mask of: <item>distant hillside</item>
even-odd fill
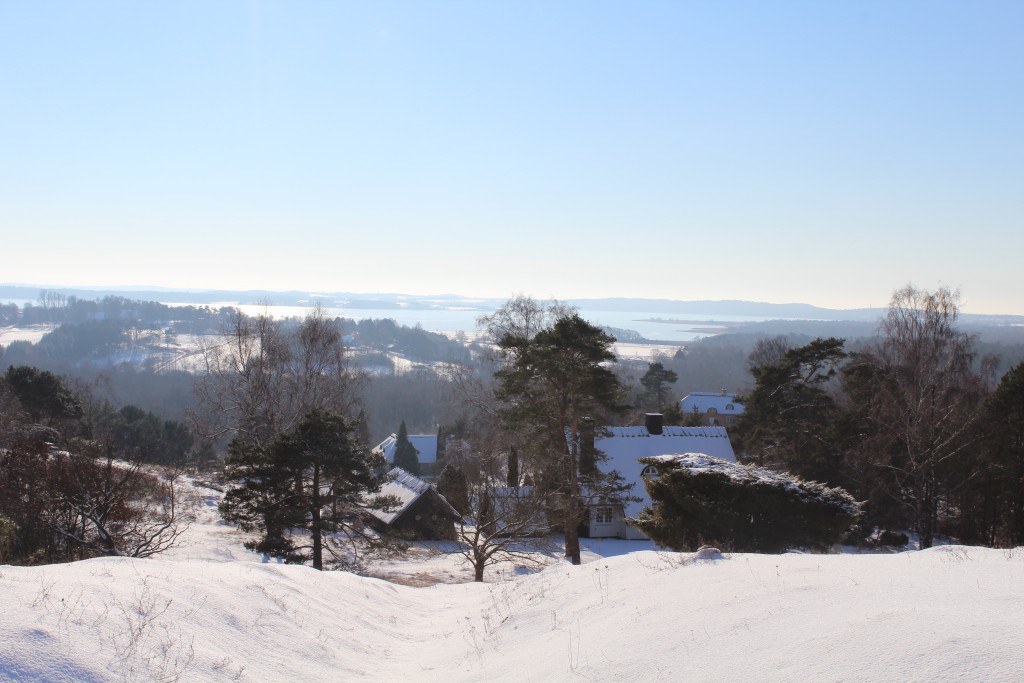
[[[851,309],[847,310],[829,309],[801,303],[787,303],[783,304],[736,300],[713,300],[683,301],[662,299],[612,298],[602,299],[575,299],[567,302],[584,309],[595,309],[617,311],[670,313],[675,312],[687,315],[727,315],[787,319],[785,318],[820,320],[874,320],[884,313],[884,309]]]
[[[13,300],[36,301],[43,290],[86,299],[93,299],[111,295],[139,300],[207,305],[231,302],[244,305],[311,306],[318,302],[330,307],[357,309],[431,310],[452,309],[486,312],[495,310],[504,303],[504,299],[475,298],[450,294],[426,295],[410,295],[398,293],[366,293],[252,290],[243,291],[223,290],[194,290],[151,288],[115,288],[47,287],[0,283],[0,302]],[[704,316],[711,318],[725,316],[740,316],[773,320],[854,321],[875,324],[885,313],[885,308],[829,309],[802,303],[774,303],[738,300],[682,300],[610,297],[589,299],[569,299],[565,301],[584,312],[593,311],[623,312],[658,315],[676,314],[690,318]],[[963,314],[962,323],[980,326],[1024,326],[1024,316]]]

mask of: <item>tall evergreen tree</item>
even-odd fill
[[[498,384],[496,395],[504,404],[502,413],[507,422],[527,434],[539,460],[539,469],[560,509],[565,536],[565,555],[575,564],[581,563],[578,528],[585,518],[588,501],[595,497],[619,495],[625,490],[617,473],[602,473],[597,468],[582,474],[580,465],[584,418],[618,412],[622,389],[616,376],[606,365],[616,360],[611,348],[614,339],[576,314],[568,314],[557,318],[553,324],[528,338],[513,332],[499,338],[498,344],[506,360],[505,366],[495,374]]]
[[[464,516],[470,513],[468,482],[465,472],[460,467],[453,463],[448,463],[437,478],[437,491],[446,498],[455,510]]]
[[[645,409],[660,409],[668,403],[670,395],[670,388],[678,379],[678,375],[674,371],[665,368],[661,362],[653,362],[648,364],[648,368],[640,382],[644,388],[643,401]]]
[[[828,427],[835,419],[837,410],[834,398],[827,388],[837,373],[838,364],[846,357],[843,340],[835,338],[823,339],[819,338],[802,347],[787,350],[775,361],[750,367],[756,383],[754,391],[740,399],[745,405],[745,411],[733,428],[737,443],[747,458],[762,466],[781,468],[807,478],[839,485],[838,451],[830,437]]]
[[[447,436],[445,425],[439,425],[436,440],[436,462],[442,467],[446,460]]]
[[[997,510],[989,522],[992,529],[985,540],[991,543],[999,542],[1009,547],[1024,546],[1024,362],[1011,369],[1002,379],[986,405],[986,427],[990,435],[986,450],[984,489],[982,496],[984,508]]]
[[[419,475],[419,469],[418,452],[409,440],[406,426],[403,420],[397,433],[393,460],[393,464],[414,475]]]
[[[506,473],[506,482],[507,486],[515,488],[520,486],[520,468],[518,451],[515,446],[510,446],[508,453]]]
[[[8,385],[20,402],[22,407],[34,422],[56,423],[63,420],[75,420],[83,416],[83,408],[80,400],[71,392],[60,378],[51,372],[28,366],[12,366],[7,369],[5,376]]]
[[[225,475],[233,484],[220,508],[224,517],[244,530],[264,532],[264,538],[254,547],[294,561],[312,560],[312,566],[320,571],[323,567],[323,553],[327,539],[336,532],[347,532],[363,504],[363,494],[379,489],[380,483],[376,473],[378,464],[353,438],[353,426],[344,418],[316,408],[304,417],[295,428],[279,436],[264,449],[238,438],[231,445]],[[293,527],[309,530],[310,546],[298,545],[285,532]]]

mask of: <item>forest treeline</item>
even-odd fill
[[[56,325],[36,342],[14,341],[0,348],[0,369],[18,365],[32,366],[68,377],[99,392],[114,404],[136,405],[170,419],[183,420],[193,400],[194,368],[186,369],[186,362],[166,362],[167,358],[193,353],[198,338],[220,335],[231,326],[239,311],[231,307],[175,306],[108,296],[93,301],[43,290],[38,303],[19,306],[12,303],[0,305],[0,325]],[[416,430],[430,430],[448,419],[447,394],[432,367],[445,363],[471,363],[472,351],[463,343],[418,327],[403,326],[390,319],[337,319],[337,324],[349,347],[348,362],[380,379],[367,389],[365,398],[374,436],[385,437],[405,418]],[[297,328],[302,320],[296,318],[280,321],[284,330]]]
[[[1001,374],[997,358],[981,353],[975,338],[957,327],[958,295],[945,288],[930,293],[909,286],[896,292],[876,338],[852,346],[837,338],[818,338],[794,347],[784,337],[759,340],[748,360],[755,386],[739,398],[747,409],[729,431],[735,450],[744,460],[843,488],[865,503],[860,533],[862,540],[877,528],[914,530],[922,547],[930,547],[938,536],[954,537],[966,544],[1024,545],[1024,365],[1020,364]]]
[[[194,373],[175,364],[159,364],[169,349],[187,350],[195,337],[223,333],[237,311],[231,307],[171,306],[110,296],[90,301],[43,290],[36,305],[0,304],[0,320],[7,325],[49,324],[58,326],[37,342],[15,341],[0,347],[0,370],[13,365],[27,365],[51,371],[89,386],[115,405],[135,405],[171,420],[184,420],[193,399]],[[483,351],[480,343],[456,341],[444,335],[402,325],[390,320],[338,320],[350,349],[349,363],[370,373],[375,380],[366,386],[363,398],[370,435],[379,441],[394,431],[403,419],[412,433],[434,432],[439,424],[456,422],[461,410],[448,383],[436,368],[446,363],[473,364]],[[691,391],[726,390],[739,394],[753,385],[746,359],[760,339],[776,336],[770,323],[764,323],[766,332],[741,331],[706,337],[687,343],[684,351],[654,358],[676,376],[668,388],[675,401]],[[1002,341],[1000,327],[975,338],[979,355],[996,357],[999,377],[1024,358],[1024,344]],[[622,359],[614,369],[631,390],[630,403],[640,405],[643,388],[639,381],[647,369],[647,362]],[[784,337],[792,347],[810,342],[818,328],[808,328],[812,333],[794,331],[795,321],[786,322]],[[854,351],[871,337],[847,337],[846,347]],[[619,330],[604,330],[621,340],[632,337]],[[625,419],[627,423],[640,423],[640,410]],[[397,368],[395,357],[411,361]],[[283,324],[293,327],[300,323],[295,318]],[[645,404],[643,410],[669,407]],[[869,329],[858,323],[857,332]]]
[[[678,352],[644,361],[621,360],[608,365],[622,391],[615,419],[619,424],[641,424],[644,412],[661,410],[670,421],[685,422],[676,405],[689,391],[730,390],[747,402],[747,415],[729,431],[740,458],[845,488],[868,504],[864,534],[876,527],[916,529],[925,545],[941,534],[984,544],[1024,543],[1024,473],[1016,408],[1022,347],[969,335],[957,322],[957,301],[949,291],[930,293],[907,289],[895,311],[906,319],[881,321],[877,336],[848,339],[816,338],[800,332],[778,337],[736,332],[693,341]],[[39,306],[4,308],[7,321],[43,320],[56,327],[36,343],[14,342],[0,349],[0,366],[8,373],[48,373],[85,406],[73,430],[67,417],[34,446],[36,458],[63,428],[65,441],[103,436],[113,452],[160,464],[215,462],[227,444],[218,437],[210,411],[236,415],[243,405],[273,411],[255,421],[298,419],[309,388],[294,383],[318,363],[322,373],[338,373],[336,384],[348,393],[334,402],[366,446],[378,442],[404,422],[411,433],[436,433],[440,426],[467,422],[467,400],[457,378],[471,372],[483,386],[495,382],[494,334],[469,342],[383,320],[328,319],[321,313],[305,319],[274,320],[266,316],[246,316],[233,309],[175,307],[108,297],[94,302],[43,296]],[[124,353],[141,345],[172,346],[187,329],[196,340],[193,369],[162,368]],[[255,366],[274,380],[252,395],[237,394],[235,406],[215,402],[232,398],[207,381],[205,404],[195,381],[218,375],[242,378]],[[926,351],[949,366],[912,380],[905,376]],[[38,422],[23,396],[14,404],[27,425]],[[314,360],[312,341],[330,339],[328,356]],[[908,341],[931,333],[934,346],[915,349]],[[931,306],[942,310],[937,320],[913,316]]]
[[[53,373],[26,366],[11,366],[0,377],[0,561],[27,564],[65,562],[101,555],[147,557],[171,546],[183,529],[174,481],[176,471],[198,455],[191,430],[182,423],[166,420],[132,405],[117,407],[83,387],[76,391]]]

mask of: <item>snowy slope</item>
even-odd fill
[[[414,588],[344,573],[268,563],[239,547],[237,534],[213,522],[212,498],[201,511],[192,530],[193,544],[162,558],[146,560],[114,558],[32,568],[0,566],[3,617],[0,621],[0,680],[91,681],[150,680],[514,681],[949,680],[1019,681],[1024,667],[1024,552],[953,547],[890,555],[730,555],[701,561],[690,555],[644,551],[603,558],[588,552],[591,562],[578,567],[557,563],[540,572],[503,581]]]

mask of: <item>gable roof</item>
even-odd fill
[[[417,451],[417,459],[419,463],[435,463],[437,459],[437,436],[432,434],[414,434],[407,437]],[[397,438],[397,434],[392,434],[372,450],[382,453],[389,463],[393,463],[393,459]]]
[[[388,471],[386,483],[382,487],[378,495],[396,497],[399,501],[399,505],[387,512],[373,509],[369,510],[370,514],[386,524],[391,525],[422,496],[433,489],[432,485],[425,481],[400,468],[396,467]],[[461,516],[442,495],[433,490],[436,496],[455,518],[460,518]]]
[[[643,483],[641,474],[645,466],[637,458],[688,453],[701,453],[735,463],[735,455],[725,427],[690,427],[664,426],[661,434],[651,434],[645,426],[604,427],[595,438],[595,447],[607,458],[599,465],[604,471],[617,470],[627,483],[635,484],[630,494],[643,498],[642,502],[631,502],[626,505],[625,513],[629,517],[635,517],[650,501]]]
[[[739,415],[744,413],[744,405],[736,401],[734,394],[718,392],[691,392],[680,401],[681,408],[684,414],[689,414],[696,408],[698,413],[705,414],[713,407],[718,414],[729,415]]]

